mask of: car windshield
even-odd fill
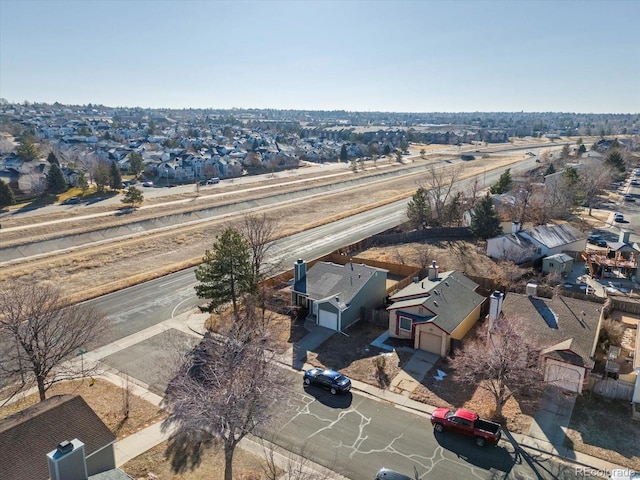
[[[334,378],[334,381],[337,383],[341,383],[347,379],[344,375],[340,374]]]

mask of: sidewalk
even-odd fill
[[[506,432],[503,441],[512,443],[516,450],[523,448],[541,454],[559,457],[574,464],[604,471],[622,467],[598,458],[570,450],[563,446],[564,434],[562,428],[568,423],[573,405],[570,399],[564,403],[556,394],[545,392],[543,404],[528,434],[524,435]],[[360,394],[391,403],[400,408],[408,409],[419,415],[429,416],[435,407],[410,399],[411,393],[421,382],[432,367],[435,359],[424,352],[416,352],[410,361],[411,368],[400,373],[391,383],[397,392],[386,390],[352,379],[352,389]],[[116,443],[116,465],[120,466],[166,440],[171,432],[162,432],[159,422],[117,442]],[[280,357],[279,361],[282,365],[299,371],[311,367],[306,361],[307,352],[315,349],[335,332],[307,321],[305,328],[309,331],[302,340]],[[195,336],[204,331],[204,322],[208,315],[197,313],[186,313],[149,329],[156,332],[169,328],[176,328]],[[93,352],[92,360],[99,361],[100,358],[147,338],[152,331],[142,331],[113,344],[101,348]],[[156,405],[160,405],[161,397],[150,392],[139,384],[133,386],[133,393],[141,396]],[[258,439],[248,438],[239,446],[261,456],[264,450]],[[341,478],[335,473],[326,471],[323,467],[308,465],[310,469],[325,471],[325,478]],[[103,377],[117,384],[122,382],[121,377],[106,372]],[[282,462],[291,462],[289,456],[275,455]]]

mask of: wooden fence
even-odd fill
[[[444,238],[449,238],[462,239],[474,237],[469,228],[465,227],[441,227],[437,228],[429,228],[421,230],[415,230],[404,232],[372,235],[371,239],[371,243],[377,246],[392,245],[404,243],[408,243],[427,240],[440,240]]]
[[[598,381],[597,377],[594,378],[593,391],[595,393],[608,398],[625,400],[630,401],[632,400],[635,384],[615,379],[608,377]]]

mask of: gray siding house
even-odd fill
[[[317,324],[340,332],[361,318],[363,309],[372,309],[383,304],[386,296],[386,288],[387,270],[350,262],[345,265],[326,262],[317,262],[307,271],[307,263],[300,259],[294,266],[294,284],[292,290],[292,304],[308,308],[310,316],[315,319]]]

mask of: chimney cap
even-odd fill
[[[72,451],[74,447],[71,441],[66,440],[61,442],[57,445],[57,452],[60,454],[64,454],[68,453]]]
[[[303,263],[303,259],[299,258],[298,260],[297,258],[297,263]]]

